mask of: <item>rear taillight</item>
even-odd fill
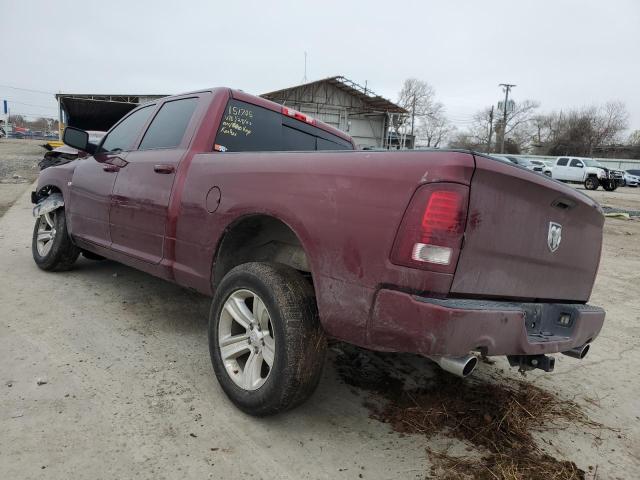
[[[313,125],[316,123],[315,119],[298,111],[282,106],[282,114],[283,114],[296,119]]]
[[[460,184],[444,183],[435,183],[420,187],[415,193],[405,214],[394,243],[391,259],[393,263],[406,266],[450,273],[454,272],[462,243],[467,215],[468,187]]]

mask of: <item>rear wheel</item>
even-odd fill
[[[214,371],[222,388],[235,405],[248,414],[259,416],[271,415],[292,408],[306,400],[316,388],[320,378],[325,358],[326,342],[318,317],[313,289],[307,280],[295,270],[285,265],[265,263],[246,263],[231,270],[223,279],[217,289],[212,304],[209,322],[209,348]]]
[[[585,180],[584,185],[585,189],[590,190],[595,190],[599,187],[599,182],[597,178],[595,177],[589,177]]]
[[[65,215],[64,208],[59,208],[56,210],[45,213],[36,219],[32,240],[32,255],[38,267],[44,270],[51,271],[61,271],[70,269],[80,254],[80,249],[73,244],[68,234]]]

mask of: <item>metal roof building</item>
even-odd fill
[[[261,96],[272,101],[288,106],[348,133],[354,140],[358,148],[396,148],[400,139],[406,148],[413,148],[413,138],[398,139],[390,127],[393,115],[407,116],[408,111],[368,89],[342,76],[335,76],[263,94]]]
[[[162,97],[167,95],[144,95],[88,94],[72,94],[58,93],[56,97],[59,113],[60,135],[67,125],[88,130],[106,131],[127,113],[140,104]]]

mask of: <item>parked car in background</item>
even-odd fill
[[[640,170],[628,170],[624,172],[624,184],[625,186],[634,187],[638,187],[640,183]],[[634,171],[639,173],[637,174],[630,173]]]
[[[576,183],[583,183],[586,190],[595,190],[600,186],[609,191],[614,191],[623,181],[623,172],[609,169],[598,162],[592,159],[576,157],[563,157],[557,158],[552,170],[552,178],[560,181]]]
[[[553,371],[555,352],[582,359],[604,324],[605,310],[587,304],[599,265],[604,219],[600,205],[583,193],[531,171],[468,150],[356,151],[354,141],[345,133],[290,108],[237,90],[220,88],[163,98],[137,107],[116,124],[97,145],[90,144],[87,132],[69,126],[64,133],[64,143],[91,155],[41,172],[32,198],[36,220],[32,236],[32,256],[39,269],[67,271],[84,251],[114,260],[213,297],[209,318],[209,349],[213,368],[223,390],[240,409],[255,416],[273,414],[301,404],[315,389],[321,377],[328,336],[374,350],[408,352],[428,356],[445,370],[462,377],[471,373],[478,362],[478,355],[503,355],[518,369]]]
[[[515,164],[527,169],[536,171],[535,166],[529,159],[522,157],[518,157],[510,155],[503,155],[506,159]],[[542,170],[537,170],[540,171]]]
[[[519,157],[512,155],[507,155],[489,154],[493,157],[503,161],[508,162],[539,173],[543,173],[547,175],[547,176],[551,176],[551,170],[550,166],[546,163],[540,160],[535,160],[524,157]]]
[[[530,170],[533,170],[533,165],[526,160],[521,159],[510,155],[496,154],[490,154],[490,156],[503,162],[517,165]]]
[[[530,159],[531,164],[534,166],[534,171],[540,172],[548,176],[551,176],[551,167],[552,163],[547,161],[540,160],[534,159]]]
[[[56,148],[45,153],[44,158],[39,163],[40,170],[43,170],[52,166],[65,164],[78,158],[79,156],[86,155],[85,153],[64,144],[63,146]],[[106,133],[103,131],[87,131],[90,144],[97,146]]]

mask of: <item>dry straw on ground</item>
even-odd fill
[[[533,433],[551,429],[561,429],[572,425],[597,430],[604,427],[589,420],[578,404],[539,387],[527,380],[474,378],[460,379],[435,369],[431,378],[423,385],[407,388],[406,382],[398,377],[411,372],[411,366],[398,364],[398,356],[368,352],[340,345],[336,364],[338,371],[346,383],[366,389],[375,394],[376,402],[367,401],[372,417],[388,424],[398,432],[433,436],[437,434],[459,439],[477,453],[473,455],[456,456],[446,451],[427,450],[433,466],[427,477],[446,479],[565,480],[584,479],[587,474],[572,461],[556,459],[536,443]]]

